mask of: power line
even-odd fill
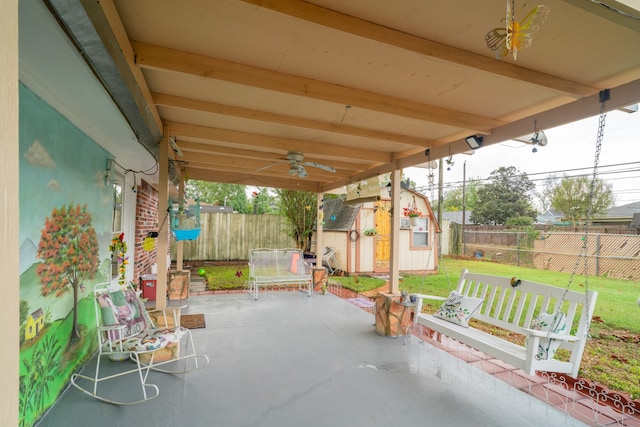
[[[640,165],[640,162],[626,162],[600,166],[601,170],[598,175],[607,175],[623,173],[640,172],[640,168],[628,168],[616,170],[602,171],[603,168],[607,168],[634,165]],[[593,167],[583,167],[581,168],[574,168],[562,170],[558,170],[543,172],[538,172],[529,174],[525,173],[527,177],[539,175],[545,175],[545,178],[539,178],[529,179],[533,182],[545,181],[549,175],[553,175],[559,173],[582,171],[590,170]],[[455,189],[462,186],[463,181],[453,181],[451,182],[443,182],[443,187],[449,189]],[[466,182],[475,181],[481,183],[491,181],[490,177],[486,178],[472,178]],[[420,192],[428,190],[430,186],[420,186],[415,189]],[[583,176],[588,176],[588,174],[577,174],[573,175],[568,175],[559,178],[567,177],[571,178]],[[634,177],[618,178],[609,178],[609,180],[636,178],[635,175]]]

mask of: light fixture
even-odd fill
[[[388,193],[389,197],[393,196],[392,195],[392,186],[391,182],[388,182],[386,185],[386,186]]]
[[[473,150],[480,148],[482,146],[483,138],[484,137],[473,135],[466,137],[465,140],[468,146]]]

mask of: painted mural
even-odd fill
[[[105,281],[110,267],[109,246],[112,238],[113,186],[107,181],[106,166],[109,154],[50,106],[21,84],[20,91],[20,274],[20,426],[32,426],[55,401],[67,384],[72,373],[80,368],[92,355],[96,347],[94,310],[92,298],[93,284]]]

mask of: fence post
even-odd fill
[[[597,234],[596,235],[596,248],[595,252],[596,270],[595,275],[596,277],[600,276],[600,268],[599,264],[600,260],[600,244],[601,234],[599,233]]]
[[[520,232],[516,232],[517,246],[516,244],[517,250],[517,260],[516,265],[519,266],[520,266]]]

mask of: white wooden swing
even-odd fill
[[[179,314],[177,308],[147,311],[143,303],[131,285],[105,283],[94,285],[94,303],[97,328],[98,350],[93,374],[74,373],[71,378],[71,384],[89,396],[115,405],[132,405],[145,402],[159,396],[159,390],[157,386],[148,382],[149,371],[155,371],[174,374],[183,373],[198,367],[198,358],[208,365],[209,359],[204,355],[197,355],[190,330],[179,325]],[[114,394],[118,396],[131,395],[131,390],[122,390],[116,393],[109,393],[109,387],[97,387],[104,382],[130,374],[136,375],[140,383],[139,395],[136,391],[130,400],[109,397]],[[113,360],[125,360],[120,362],[115,373],[106,358]],[[155,317],[160,325],[155,325],[149,313],[160,312]]]
[[[605,104],[609,97],[609,91],[605,90],[600,93],[601,106],[592,179],[589,194],[582,248],[565,289],[518,279],[476,274],[463,271],[457,290],[450,295],[434,315],[422,314],[423,299],[445,300],[445,298],[428,295],[412,294],[410,304],[416,304],[414,322],[422,325],[435,332],[441,333],[471,346],[519,368],[532,375],[537,371],[551,371],[565,373],[577,378],[582,357],[589,334],[589,329],[598,293],[589,289],[588,272],[588,233],[593,211],[593,201],[606,115],[604,111]],[[521,346],[468,326],[467,322],[473,315],[484,322],[527,336],[526,344]],[[584,267],[584,294],[569,290],[582,260]],[[557,361],[553,356],[559,347],[570,351],[571,356],[569,362]],[[577,322],[576,333],[570,331],[576,318]],[[459,309],[466,304],[465,311]]]

